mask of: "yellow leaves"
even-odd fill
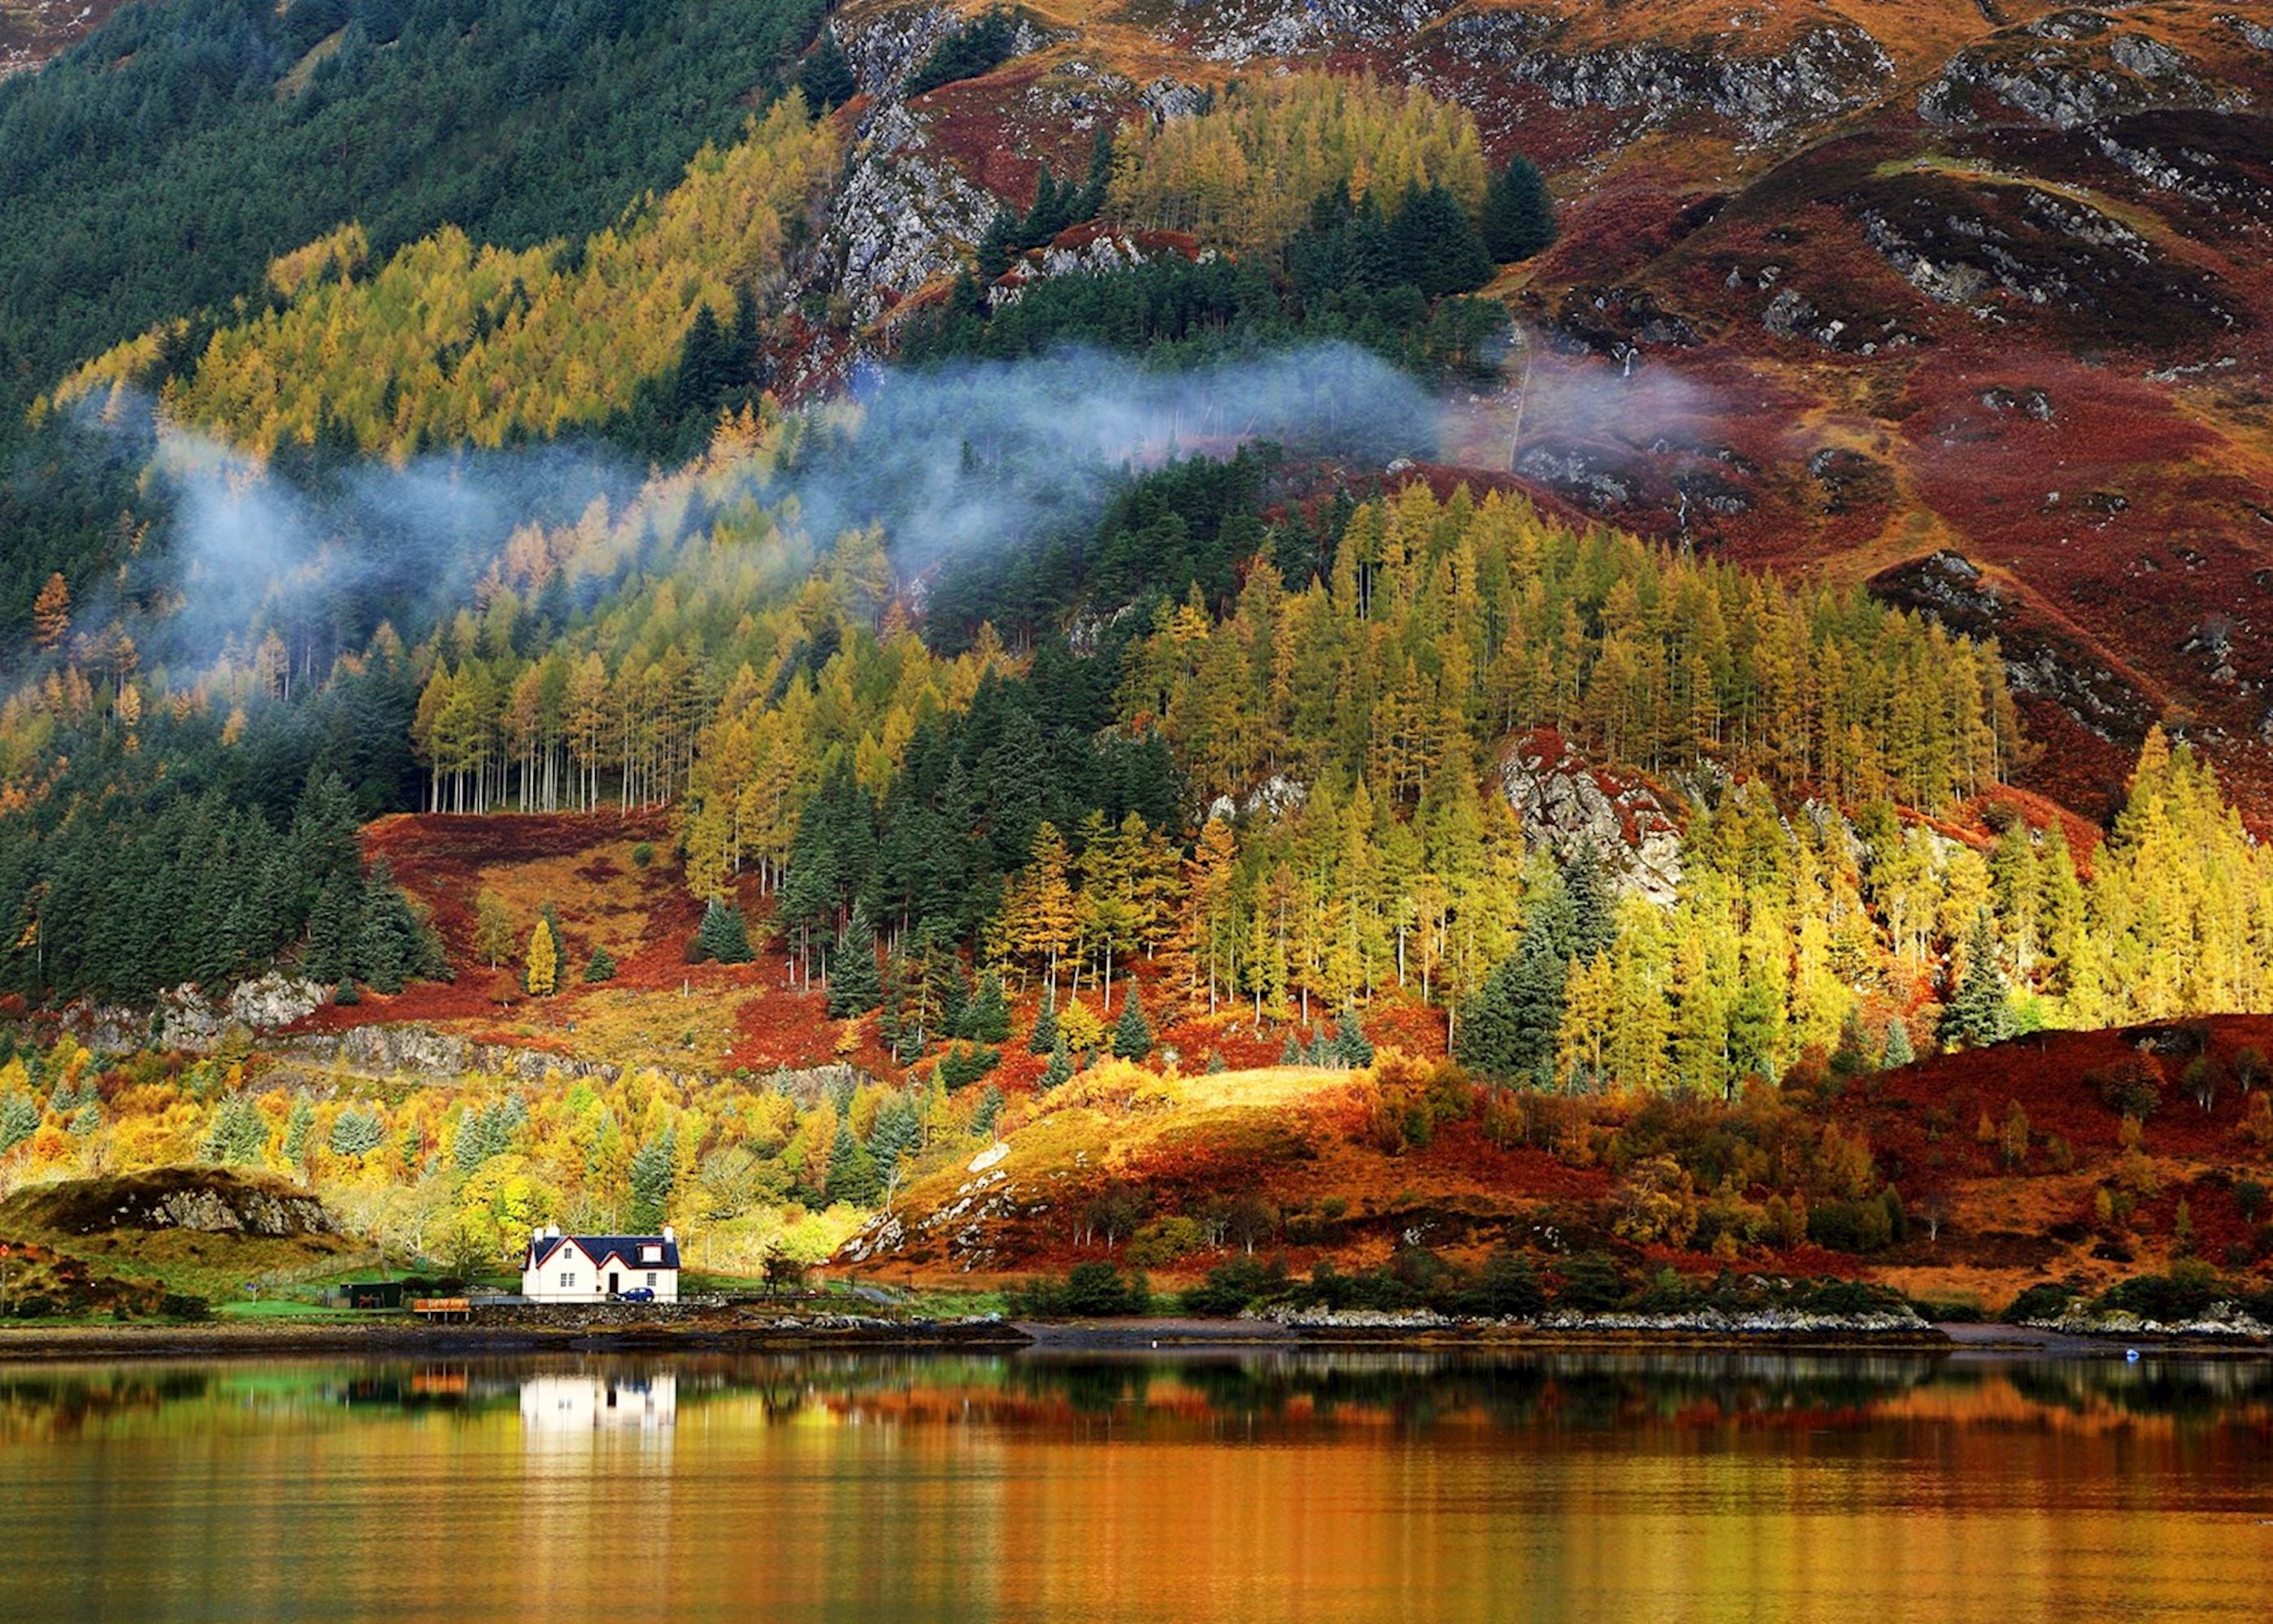
[[[514,251],[474,243],[454,227],[408,245],[372,273],[366,236],[352,223],[275,260],[269,280],[289,305],[215,334],[194,374],[169,391],[169,405],[184,417],[219,428],[263,455],[289,440],[311,445],[327,422],[343,423],[362,446],[401,456],[420,443],[465,442],[494,448],[519,431],[544,435],[598,421],[629,404],[639,385],[672,366],[697,307],[731,320],[738,288],[763,295],[779,274],[788,220],[806,209],[838,167],[834,127],[807,126],[793,96],[748,123],[739,143],[698,153],[678,187],[627,212],[622,222],[589,238],[574,271],[561,271],[559,243]],[[60,400],[104,382],[145,376],[160,352],[155,332],[84,367],[57,393]]]
[[[1242,81],[1205,115],[1123,132],[1111,189],[1113,210],[1134,225],[1193,233],[1210,243],[1247,252],[1275,250],[1302,225],[1316,196],[1343,184],[1358,198],[1376,190],[1393,198],[1409,186],[1443,183],[1473,209],[1481,202],[1487,174],[1476,128],[1467,113],[1418,88],[1313,69],[1286,77]]]
[[[359,222],[351,222],[272,261],[266,279],[272,289],[289,299],[311,282],[331,277],[349,279],[361,272],[369,258],[369,240]]]

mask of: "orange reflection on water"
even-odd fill
[[[899,1359],[472,1366],[445,1381],[416,1369],[304,1366],[43,1373],[0,1386],[0,1484],[27,1547],[54,1553],[0,1591],[0,1612],[35,1616],[875,1619],[1651,1620],[2263,1618],[2273,1562],[2273,1478],[2267,1445],[2273,1377],[2251,1366],[1960,1366],[1919,1361],[1557,1358],[1501,1366],[1312,1358],[1145,1363]]]

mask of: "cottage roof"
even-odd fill
[[[679,1269],[681,1265],[676,1239],[657,1235],[596,1236],[549,1235],[531,1241],[524,1269],[543,1269],[563,1246],[572,1242],[598,1268],[604,1268],[612,1255],[626,1269]],[[660,1260],[649,1260],[642,1252],[643,1247],[660,1248]]]

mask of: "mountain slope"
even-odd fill
[[[2187,1],[2103,11],[2000,0],[1748,6],[1525,3],[1030,6],[1016,56],[989,72],[901,101],[897,90],[952,23],[938,8],[860,0],[836,21],[860,76],[858,161],[819,273],[861,322],[940,282],[979,235],[998,198],[1023,209],[1042,164],[1076,174],[1094,129],[1185,112],[1230,79],[1309,60],[1422,82],[1473,111],[1493,158],[1519,148],[1550,169],[1563,208],[1561,244],[1497,285],[1533,335],[1453,453],[1626,527],[1779,567],[1860,581],[1950,550],[1985,573],[1970,619],[2001,636],[2048,752],[2037,782],[2096,813],[2111,805],[2139,737],[2158,717],[2191,730],[2246,783],[2269,782],[2266,608],[2273,556],[2273,427],[2262,386],[2273,326],[2273,31],[2228,6]]]

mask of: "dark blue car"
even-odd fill
[[[643,1303],[655,1301],[656,1292],[651,1288],[643,1286],[627,1289],[619,1294],[619,1301]]]

